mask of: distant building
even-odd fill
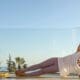
[[[0,67],[0,72],[8,72],[8,71],[7,67]]]

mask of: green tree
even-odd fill
[[[15,72],[16,68],[16,64],[13,60],[12,62],[12,71]]]
[[[23,67],[25,70],[27,68],[27,64],[24,64]]]
[[[25,63],[26,62],[24,58],[18,57],[17,58],[16,56],[15,61],[16,59],[17,69],[19,69],[23,68],[23,67]]]
[[[16,57],[15,60],[16,60],[17,68],[20,69],[21,69],[20,62],[21,61],[20,57]]]
[[[24,58],[23,59],[22,57],[20,62],[21,68],[22,68],[25,62]]]
[[[16,69],[16,65],[14,61],[13,62],[10,54],[9,55],[9,59],[7,61],[8,71],[10,72],[14,72]]]
[[[11,56],[9,53],[9,59],[7,61],[8,71],[11,72],[12,72],[11,65],[12,67],[12,63]]]

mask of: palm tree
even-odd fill
[[[17,64],[17,68],[20,69],[21,69],[20,62],[21,61],[20,57],[16,57],[15,59]]]
[[[25,62],[24,58],[21,58],[20,64],[22,68],[22,66],[23,66]]]
[[[17,68],[20,69],[24,66],[25,62],[24,58],[16,57],[15,59],[17,64]]]
[[[23,67],[25,70],[27,68],[27,64],[24,64]]]

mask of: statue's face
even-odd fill
[[[77,61],[78,66],[80,67],[80,56]]]

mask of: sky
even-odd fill
[[[5,64],[7,59],[8,59],[9,54],[12,56],[12,60],[15,60],[15,57],[23,57],[26,61],[28,65],[30,65],[38,63],[43,61],[49,58],[56,57],[61,57],[69,55],[75,52],[80,42],[80,28],[74,28],[72,29],[0,29],[0,61],[4,63],[1,63],[4,65]]]
[[[80,21],[79,23],[80,19],[80,0],[0,0],[0,28],[64,28],[69,27],[67,28],[79,27],[80,25]]]
[[[5,61],[8,57],[10,53],[13,59],[17,56],[19,56],[24,57],[29,65],[40,62],[47,59],[51,57],[55,57],[55,56],[59,57],[61,56],[65,56],[74,52],[75,52],[76,48],[78,45],[80,41],[80,35],[79,37],[80,31],[80,0],[0,0],[0,46],[0,58],[1,62],[6,63]]]

